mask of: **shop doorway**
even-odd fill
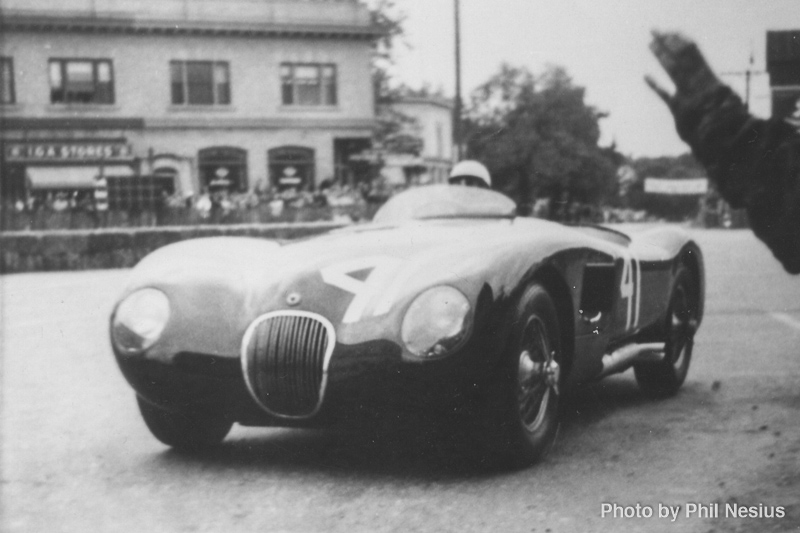
[[[26,197],[26,179],[25,166],[20,164],[10,163],[4,164],[0,162],[0,202],[5,203],[12,203]]]
[[[359,160],[353,159],[353,156],[367,153],[371,147],[371,140],[368,138],[336,138],[334,144],[335,182],[343,186],[347,185],[352,186],[356,186],[362,183],[368,183],[371,179],[371,169],[376,165],[371,165],[369,160],[362,158]]]

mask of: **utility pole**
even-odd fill
[[[754,58],[752,50],[751,52],[748,66],[745,71],[720,72],[720,76],[745,76],[745,105],[747,112],[749,109],[751,79],[753,75],[757,75],[766,74],[766,72],[753,70]]]
[[[461,116],[462,112],[461,89],[461,70],[460,47],[460,0],[454,0],[455,16],[455,95],[453,125],[454,140],[456,145],[456,161],[462,160],[462,131]]]

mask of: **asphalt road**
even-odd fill
[[[188,457],[169,450],[151,437],[138,414],[133,395],[113,362],[106,332],[110,304],[124,282],[127,271],[29,274],[2,276],[2,453],[0,530],[7,532],[137,532],[496,531],[511,532],[648,531],[795,531],[800,529],[800,278],[784,274],[765,247],[747,231],[693,231],[706,255],[708,279],[706,319],[696,338],[695,355],[686,385],[675,399],[651,402],[640,396],[631,372],[592,385],[576,394],[553,453],[540,465],[517,472],[476,465],[469,442],[445,438],[433,428],[375,439],[372,434],[242,428],[236,427],[219,451]],[[786,517],[779,519],[724,517],[727,503],[767,510],[782,505]],[[653,508],[652,518],[602,518],[603,503]],[[685,515],[690,503],[718,503],[720,519]],[[678,519],[657,518],[659,505],[680,507]]]

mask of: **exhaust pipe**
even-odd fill
[[[663,360],[665,356],[665,342],[656,342],[654,343],[634,343],[625,345],[608,354],[605,354],[602,359],[603,368],[598,378],[606,377],[611,374],[621,372],[627,369],[635,363],[644,362],[658,362]]]

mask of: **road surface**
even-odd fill
[[[708,281],[706,318],[696,338],[695,355],[687,382],[677,397],[663,401],[648,401],[639,394],[631,371],[583,389],[573,398],[554,451],[541,465],[515,472],[476,465],[468,442],[452,442],[428,429],[376,440],[369,434],[236,427],[219,450],[191,457],[172,452],[150,436],[138,414],[132,392],[116,368],[106,335],[110,305],[126,280],[127,270],[10,275],[2,277],[2,451],[0,531],[9,532],[290,532],[485,531],[524,532],[643,531],[796,531],[800,526],[800,277],[785,275],[766,248],[747,231],[692,230],[706,254]],[[724,517],[727,506],[754,507],[756,514],[783,508],[783,519]],[[640,513],[652,508],[654,517],[615,518],[603,515],[603,504],[634,507],[638,502]],[[658,518],[659,505],[679,509],[677,517]],[[698,516],[701,503],[710,515],[716,502],[720,518]]]

